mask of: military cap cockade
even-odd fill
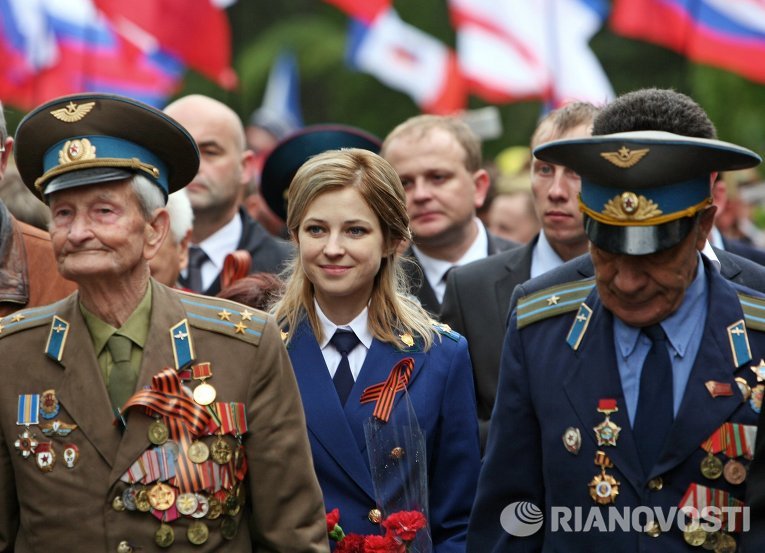
[[[311,157],[329,150],[345,148],[357,148],[369,150],[378,154],[382,144],[378,138],[357,128],[343,125],[314,125],[303,129],[289,136],[276,145],[266,158],[261,175],[261,193],[271,209],[284,220],[286,220],[286,205],[287,191],[300,166]]]
[[[199,152],[193,139],[181,125],[157,109],[130,98],[109,94],[83,93],[58,98],[36,108],[21,121],[17,129],[14,152],[18,170],[26,186],[42,198],[54,192],[75,187],[119,181],[140,173],[159,187],[165,196],[187,185],[195,177],[199,163]]]
[[[587,234],[595,245],[609,252],[633,255],[644,255],[667,249],[681,242],[694,226],[696,214],[712,203],[710,175],[714,172],[737,170],[756,166],[762,159],[751,150],[723,141],[688,137],[660,131],[635,131],[615,134],[553,141],[539,146],[534,150],[534,156],[541,160],[566,166],[581,175],[582,186],[579,201]]]

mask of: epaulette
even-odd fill
[[[459,341],[461,335],[455,331],[451,329],[449,325],[445,323],[443,323],[433,320],[431,323],[433,327],[438,333],[448,337],[454,341]]]
[[[544,289],[519,299],[516,307],[517,328],[520,329],[535,322],[568,312],[576,311],[595,285],[594,278],[574,281]]]
[[[259,343],[268,315],[262,311],[225,299],[201,295],[180,291],[180,300],[186,311],[191,326],[234,337],[256,345]]]
[[[744,313],[746,327],[761,331],[765,331],[765,299],[738,292],[738,296]]]
[[[3,317],[0,321],[0,339],[24,330],[48,324],[56,313],[59,307],[59,303],[21,310]]]

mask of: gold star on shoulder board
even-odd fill
[[[414,345],[414,341],[412,335],[408,333],[407,333],[399,335],[401,340],[406,346],[411,347]]]
[[[247,328],[246,324],[245,326],[241,321],[234,326],[235,332],[236,333],[240,333],[244,334]]]
[[[220,319],[223,320],[230,321],[230,318],[231,312],[225,309],[222,310],[222,311],[217,314]]]
[[[25,318],[23,314],[17,314],[12,317],[12,321],[15,322],[19,322]]]
[[[761,359],[758,365],[751,365],[750,367],[753,372],[757,375],[757,382],[761,382],[765,380],[765,359]]]
[[[244,311],[240,312],[241,320],[243,321],[248,320],[246,321],[251,321],[252,319],[253,312],[250,311],[246,309]]]
[[[560,297],[559,297],[554,294],[551,297],[547,298],[547,300],[548,306],[555,305],[557,305],[560,299]]]

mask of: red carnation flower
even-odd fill
[[[373,535],[366,536],[364,542],[364,553],[406,553],[406,546],[391,535],[389,534],[385,536]]]
[[[340,509],[336,508],[326,514],[327,531],[328,533],[333,531],[335,527],[339,522],[340,516],[339,510]]]
[[[382,522],[383,527],[387,530],[388,534],[396,537],[406,542],[410,542],[414,539],[417,532],[426,526],[427,521],[424,515],[418,511],[401,511],[392,514]]]
[[[364,546],[365,536],[357,534],[347,534],[345,538],[338,542],[335,548],[335,553],[365,553]]]

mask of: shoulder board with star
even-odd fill
[[[49,324],[51,320],[58,310],[60,304],[56,303],[54,304],[17,311],[0,319],[0,339],[4,338],[21,331]]]
[[[268,317],[264,312],[229,300],[179,291],[180,300],[186,311],[189,324],[194,327],[214,332],[242,340],[257,345],[259,342]]]
[[[455,331],[451,329],[449,325],[445,323],[443,323],[433,320],[431,324],[435,331],[455,341],[459,341],[461,335]]]
[[[586,279],[549,287],[519,299],[516,307],[517,327],[519,329],[542,320],[579,309],[580,304],[586,299],[595,284],[594,279]]]
[[[754,330],[765,331],[765,299],[753,296],[739,292],[738,294],[744,315],[746,327]]]

